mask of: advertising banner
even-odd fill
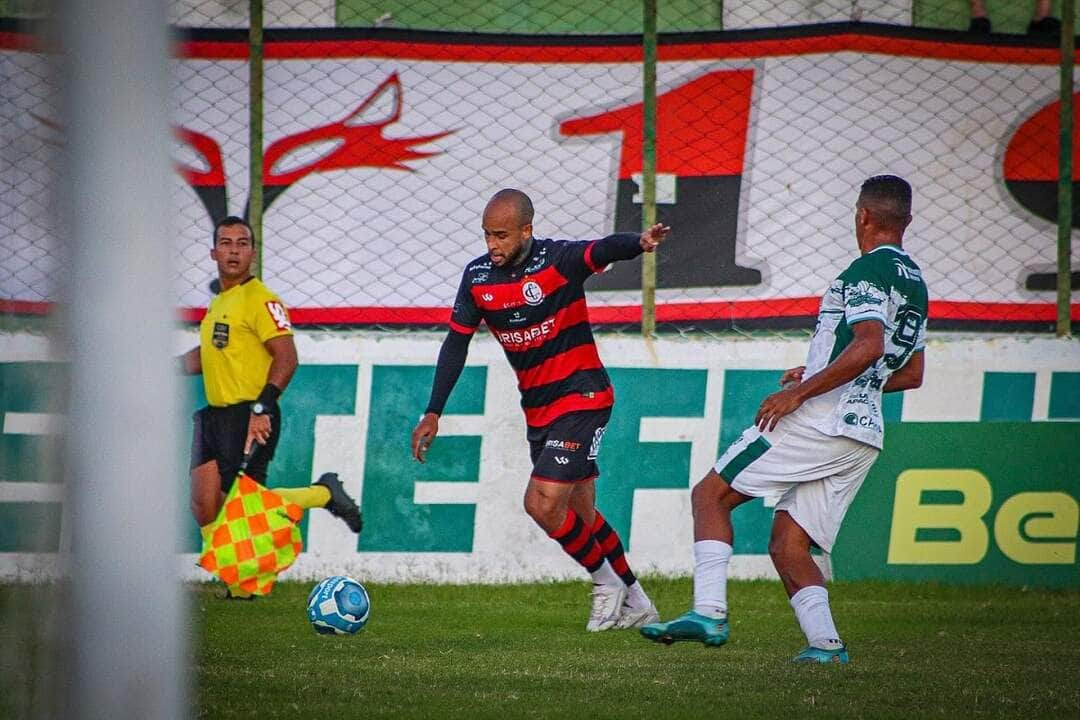
[[[931,287],[931,323],[1054,321],[1058,50],[1044,46],[980,45],[958,34],[946,42],[907,29],[853,24],[755,32],[665,36],[658,53],[658,217],[674,230],[658,261],[658,319],[662,322],[813,321],[818,297],[854,254],[853,209],[860,182],[877,173],[899,173],[915,187],[914,218],[905,242]],[[486,201],[501,187],[518,187],[532,195],[537,236],[586,239],[641,228],[642,116],[641,48],[636,37],[544,37],[315,29],[267,32],[265,69],[264,280],[281,294],[298,324],[431,324],[445,321],[464,264],[485,252],[479,220]],[[216,218],[245,212],[248,194],[248,110],[246,34],[205,30],[189,33],[173,66],[175,110],[176,303],[197,319],[210,297],[209,237]],[[64,254],[57,251],[49,213],[40,211],[40,189],[55,185],[50,165],[35,158],[62,141],[65,118],[40,87],[49,57],[36,54],[15,33],[0,34],[0,76],[4,83],[3,135],[16,162],[0,166],[1,229],[13,260],[0,276],[0,297],[25,308],[54,300]],[[640,317],[640,266],[626,262],[589,282],[595,323],[631,323]]]
[[[441,335],[411,332],[408,336],[301,332],[297,339],[302,363],[284,396],[282,437],[266,485],[305,486],[325,472],[336,472],[361,506],[366,526],[359,538],[328,513],[313,509],[301,522],[305,550],[285,576],[307,578],[343,572],[366,578],[397,581],[496,582],[582,577],[580,569],[526,516],[521,503],[531,467],[515,377],[493,338],[476,338],[425,465],[410,459],[409,435],[428,399]],[[1072,340],[1011,338],[929,340],[924,387],[885,396],[886,446],[843,525],[832,560],[836,576],[1076,586],[1077,485],[1080,445],[1080,346]],[[776,389],[781,372],[804,361],[805,341],[665,339],[648,346],[640,340],[601,336],[598,343],[615,387],[616,403],[599,455],[598,506],[622,538],[635,571],[686,575],[692,570],[690,489],[750,423],[763,397]],[[32,578],[55,573],[56,561],[73,546],[60,463],[63,402],[67,365],[40,336],[7,336],[0,363],[0,578]],[[764,498],[735,510],[735,577],[773,577],[767,549],[774,498]],[[147,477],[178,497],[186,529],[179,546],[179,573],[192,578],[208,577],[195,566],[202,539],[187,510],[188,479]],[[188,411],[204,403],[200,382],[196,376],[183,382]],[[186,456],[191,428],[186,422],[175,451]],[[182,334],[176,349],[193,346],[195,335]]]

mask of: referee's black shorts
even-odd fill
[[[239,471],[243,459],[252,401],[223,407],[206,406],[193,414],[193,433],[190,469],[194,468],[213,460],[217,462],[221,478],[223,492],[227,492]],[[257,448],[245,474],[261,483],[265,483],[269,463],[273,457],[280,436],[281,422],[280,409],[275,406],[270,412],[271,430],[267,443]]]

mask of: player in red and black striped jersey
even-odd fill
[[[628,566],[620,538],[595,508],[595,480],[599,473],[596,460],[614,400],[613,389],[594,342],[585,299],[584,281],[611,263],[654,251],[670,230],[659,223],[641,234],[622,233],[591,241],[537,239],[532,236],[533,205],[525,193],[508,188],[496,193],[485,208],[482,222],[488,253],[466,265],[452,312],[449,331],[439,354],[431,399],[412,436],[412,455],[421,462],[438,429],[439,416],[464,366],[470,341],[482,319],[501,345],[518,379],[533,467],[525,497],[526,512],[570,555],[590,572],[594,581],[593,602],[587,631],[635,627],[654,621],[658,613]]]

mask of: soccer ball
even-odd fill
[[[354,634],[363,628],[368,620],[370,612],[370,601],[366,589],[357,581],[347,576],[330,576],[318,583],[312,590],[308,597],[307,610],[308,617],[315,630],[321,634]]]

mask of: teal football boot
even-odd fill
[[[850,660],[845,646],[832,650],[822,649],[810,646],[806,648],[791,660],[795,663],[847,664]]]
[[[640,628],[641,635],[653,641],[668,644],[684,640],[701,642],[708,646],[720,646],[727,642],[729,635],[729,628],[727,618],[711,618],[697,613],[692,610],[671,621],[647,624]]]

